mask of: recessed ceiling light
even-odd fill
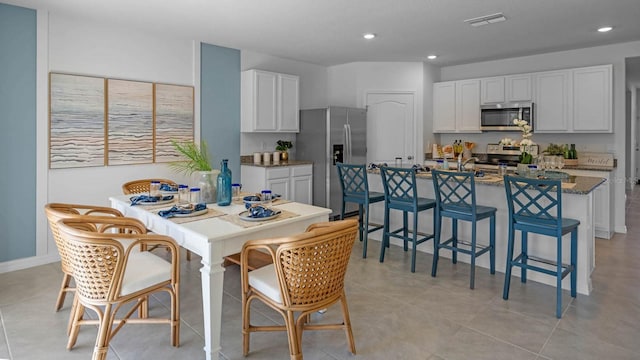
[[[433,60],[437,58],[437,55],[430,55],[426,57],[430,60]]]
[[[492,23],[496,23],[505,21],[506,17],[501,13],[495,13],[497,14],[493,14],[469,19],[463,21],[475,27],[477,26],[486,25]]]
[[[363,35],[364,38],[368,40],[374,39],[376,36],[376,34],[372,33],[367,33]]]
[[[608,32],[612,30],[613,28],[614,27],[607,26],[606,27],[602,27],[597,30],[600,32]]]

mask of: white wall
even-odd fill
[[[195,85],[195,79],[199,77],[199,70],[196,66],[194,52],[199,49],[199,43],[185,40],[176,40],[105,23],[85,22],[76,18],[50,12],[49,21],[49,71],[153,82],[159,82],[184,85]],[[166,164],[146,164],[140,165],[117,166],[48,170],[49,179],[48,200],[54,202],[86,203],[108,205],[108,196],[121,193],[120,185],[126,181],[139,178],[160,177],[186,181],[171,171]],[[195,98],[199,100],[199,91],[196,86]],[[46,126],[46,120],[38,125]],[[199,116],[194,122],[199,125]]]
[[[541,143],[576,143],[579,150],[602,151],[613,152],[618,161],[618,166],[613,175],[615,232],[626,232],[625,221],[625,184],[627,180],[625,176],[625,130],[626,126],[625,111],[625,57],[640,56],[640,41],[536,55],[492,61],[446,67],[442,68],[441,75],[442,81],[484,77],[499,75],[540,71],[606,64],[613,64],[613,100],[614,134],[576,134],[534,135],[534,141]],[[495,142],[500,138],[500,134],[492,133],[469,136],[465,134],[465,138],[485,144],[489,142]],[[442,142],[451,141],[458,136],[442,136]]]
[[[358,62],[330,67],[328,71],[328,99],[330,104],[336,106],[365,107],[365,101],[364,96],[367,91],[413,91],[416,95],[416,134],[421,134],[415,138],[416,155],[420,160],[424,140],[422,135],[424,131],[424,112],[425,76],[422,62]],[[430,73],[429,78],[434,74]]]
[[[245,50],[241,51],[241,70],[257,69],[300,76],[299,77],[300,105],[300,109],[310,109],[326,107],[330,104],[327,100],[327,68],[323,66],[292,60]],[[241,155],[249,155],[255,152],[274,151],[277,140],[285,140],[294,142],[294,147],[289,151],[291,159],[296,159],[295,133],[261,133],[257,134],[253,133],[241,133]]]

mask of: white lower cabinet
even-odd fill
[[[281,195],[283,199],[294,201],[307,204],[312,204],[312,164],[306,165],[269,167],[264,167],[248,165],[241,165],[241,171],[242,191],[258,193],[265,189],[269,189],[275,194]]]
[[[612,189],[610,185],[611,173],[606,171],[586,170],[563,169],[563,171],[571,175],[605,178],[607,180],[594,190],[594,225],[596,237],[610,239],[614,234],[612,216],[613,212],[611,208],[611,193]],[[568,217],[572,216],[569,214],[562,214]]]

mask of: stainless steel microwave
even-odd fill
[[[484,131],[521,131],[513,122],[514,119],[526,120],[533,127],[534,121],[534,104],[530,102],[525,103],[506,103],[487,105],[481,106],[481,130]]]

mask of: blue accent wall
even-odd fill
[[[0,262],[12,260],[36,255],[36,211],[44,211],[36,208],[36,27],[36,11],[0,3],[0,128],[0,197],[5,205],[0,218]]]
[[[214,168],[219,169],[221,160],[228,159],[234,182],[240,179],[240,56],[240,50],[201,43],[201,138],[206,141],[211,154]]]

